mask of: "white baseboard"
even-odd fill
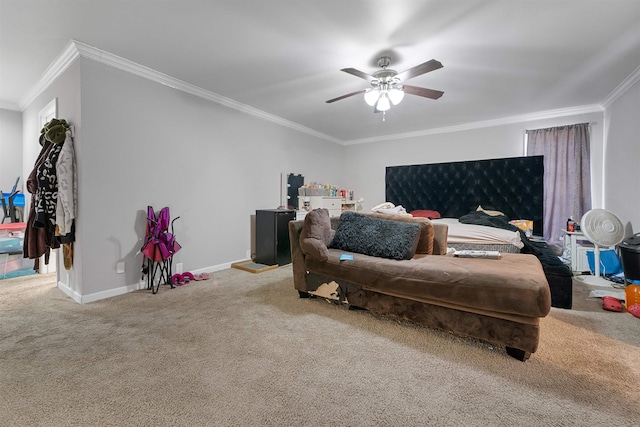
[[[138,290],[145,289],[146,286],[144,282],[140,282],[116,288],[85,295],[82,295],[59,280],[57,286],[62,292],[78,303],[83,304],[92,302],[121,295]],[[190,271],[194,274],[199,274],[205,272],[211,273],[231,268],[231,265],[242,260],[239,260],[203,268]]]
[[[232,264],[238,262],[243,261],[241,260],[236,260],[230,262],[204,268],[198,269],[191,271],[192,273],[197,274],[205,272],[211,273],[231,268]]]
[[[67,286],[67,285],[60,281],[58,281],[57,284],[58,289],[78,303],[82,303],[82,296],[74,290]]]
[[[58,284],[58,288],[64,293],[80,304],[84,304],[128,293],[134,291],[139,290],[144,288],[139,283],[116,288],[85,295],[81,295],[76,291],[70,288],[65,284],[59,281]]]

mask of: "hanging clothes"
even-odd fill
[[[53,244],[44,228],[34,228],[37,185],[36,173],[38,166],[44,162],[49,152],[54,145],[46,140],[43,133],[40,138],[40,143],[42,147],[41,151],[38,156],[33,169],[26,181],[26,186],[27,190],[31,195],[31,199],[25,232],[23,251],[25,258],[35,259],[34,270],[39,271],[39,258],[45,254],[45,264],[48,264],[49,258],[49,249]]]
[[[63,144],[57,143],[53,143],[44,161],[36,169],[36,181],[37,185],[36,196],[35,217],[33,226],[37,228],[50,228],[52,231],[55,224],[55,216],[57,204],[57,190],[58,186],[56,170],[56,164]]]
[[[39,270],[39,258],[44,255],[46,265],[49,261],[50,248],[59,248],[59,242],[54,239],[58,188],[56,169],[56,165],[66,137],[66,131],[70,129],[65,120],[53,119],[42,128],[39,140],[42,149],[26,182],[27,190],[32,194],[24,242],[24,258],[35,259],[34,269]]]
[[[76,215],[77,195],[77,176],[75,166],[75,159],[73,143],[71,136],[71,132],[67,130],[65,140],[58,157],[56,165],[56,169],[58,188],[57,202],[55,220],[55,224],[58,228],[58,235],[64,237],[72,233],[72,226]],[[71,240],[65,239],[63,240],[74,241],[72,237]]]
[[[58,186],[56,211],[55,212],[55,239],[63,245],[63,258],[65,269],[69,270],[73,264],[73,243],[75,240],[75,223],[77,200],[77,175],[75,167],[75,157],[74,153],[73,140],[71,136],[71,131],[67,130],[65,140],[57,160],[56,166],[56,170]]]

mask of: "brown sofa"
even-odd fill
[[[409,319],[418,323],[479,339],[505,347],[509,355],[525,362],[537,349],[540,335],[539,319],[547,315],[551,305],[550,290],[541,265],[536,256],[521,254],[502,254],[500,259],[459,258],[447,253],[447,229],[445,224],[434,224],[423,218],[403,217],[402,221],[419,222],[418,252],[410,259],[390,259],[332,248],[330,244],[340,223],[340,218],[328,218],[328,214],[314,223],[314,215],[307,215],[304,221],[291,221],[289,227],[294,284],[301,297],[306,297],[324,283],[337,282],[341,295],[352,306]],[[325,245],[314,242],[313,249],[308,245],[310,234],[317,239],[324,240]],[[398,217],[374,215],[382,221],[398,220]],[[353,254],[353,260],[340,260],[341,254]],[[315,246],[319,246],[322,252],[318,257]]]

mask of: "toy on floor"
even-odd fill
[[[630,306],[629,306],[627,310],[629,313],[638,318],[640,318],[640,304],[634,304]]]
[[[604,296],[602,297],[603,305],[603,309],[605,310],[617,312],[621,312],[624,310],[622,304],[617,298],[609,296]]]
[[[208,280],[210,277],[209,273],[205,272],[195,275],[190,272],[186,272],[182,273],[178,273],[173,275],[170,282],[174,285],[179,286],[189,283],[191,281],[197,281]]]

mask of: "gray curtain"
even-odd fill
[[[579,222],[583,214],[591,208],[590,167],[590,148],[589,127],[588,123],[543,129],[527,130],[527,156],[544,155],[544,199],[543,216],[544,226],[543,235],[551,246],[562,246],[562,230],[566,228],[567,219],[572,217],[574,221]]]

